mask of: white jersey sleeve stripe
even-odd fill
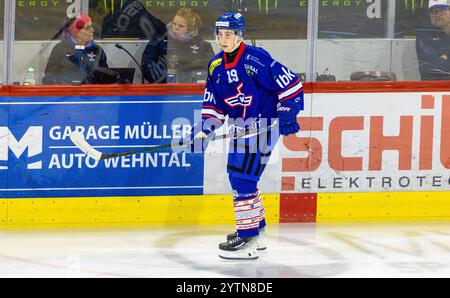
[[[301,89],[302,89],[302,84],[300,81],[299,83],[295,85],[286,91],[280,94],[279,95],[279,100],[280,100],[293,94]]]
[[[225,116],[219,113],[212,109],[204,109],[206,108],[202,109],[202,114],[205,115],[205,114],[214,116],[215,117],[220,120],[224,120],[225,118]]]

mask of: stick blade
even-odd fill
[[[95,149],[90,145],[88,144],[84,138],[83,134],[77,131],[72,131],[70,135],[70,138],[73,143],[83,152],[89,157],[94,159],[96,160],[100,160],[101,158],[102,153]]]

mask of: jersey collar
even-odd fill
[[[228,69],[236,67],[241,57],[242,56],[246,46],[243,41],[240,47],[236,56],[236,57],[232,63],[227,63],[227,57],[225,51],[224,53],[225,69]]]

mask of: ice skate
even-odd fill
[[[224,259],[237,260],[253,260],[259,258],[256,248],[257,246],[258,236],[254,236],[256,237],[252,237],[244,238],[236,237],[226,242],[219,244],[219,257]]]
[[[257,242],[257,250],[261,251],[266,249],[267,248],[265,240],[265,230],[264,228],[259,230],[259,234]],[[227,241],[231,240],[237,237],[237,232],[230,234],[227,235]]]

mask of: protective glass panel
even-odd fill
[[[4,0],[0,1],[0,44],[1,42],[0,51],[0,84],[4,83],[3,82],[3,68],[4,64],[3,63],[4,43]]]
[[[317,61],[315,77],[317,81],[338,81],[391,79],[390,58],[390,41],[385,39],[388,7],[387,1],[319,1],[319,21],[318,25],[319,37],[317,45]]]
[[[276,59],[298,73],[305,73],[306,63],[307,1],[268,0],[248,1],[243,0],[185,1],[127,0],[93,0],[39,1],[17,0],[16,5],[16,27],[14,49],[14,62],[13,81],[17,84],[56,84],[151,83],[179,82],[186,83],[205,82],[207,62],[220,50],[215,41],[214,30],[215,21],[220,14],[226,11],[239,11],[246,17],[246,43],[263,47]],[[189,29],[184,33],[174,32],[174,22],[177,15],[176,25],[182,21]],[[81,21],[71,21],[71,16],[89,15]],[[75,48],[80,39],[84,40],[85,47]]]
[[[360,38],[383,38],[385,34],[386,8],[387,1],[358,1],[354,0],[338,1],[333,1],[319,1],[319,38],[324,39],[337,39]],[[372,4],[369,2],[376,2]]]
[[[40,1],[18,0],[16,3],[16,14],[14,50],[13,59],[13,83],[16,84],[28,85],[41,84],[45,76],[45,71],[48,64],[57,66],[48,77],[48,83],[73,84],[77,84],[81,82],[85,76],[83,69],[76,66],[77,62],[74,55],[75,50],[73,45],[62,48],[60,42],[67,37],[65,25],[71,16],[83,12],[87,12],[86,1],[73,0],[55,1]],[[49,63],[50,56],[52,58]]]
[[[450,12],[447,1],[435,1],[437,7],[430,7],[429,1],[408,0],[397,5],[396,16],[395,36],[401,38],[393,44],[393,54],[398,58],[394,63],[398,65],[397,68],[402,69],[405,75],[405,79],[412,80],[450,80],[450,39],[449,35],[450,29]]]

